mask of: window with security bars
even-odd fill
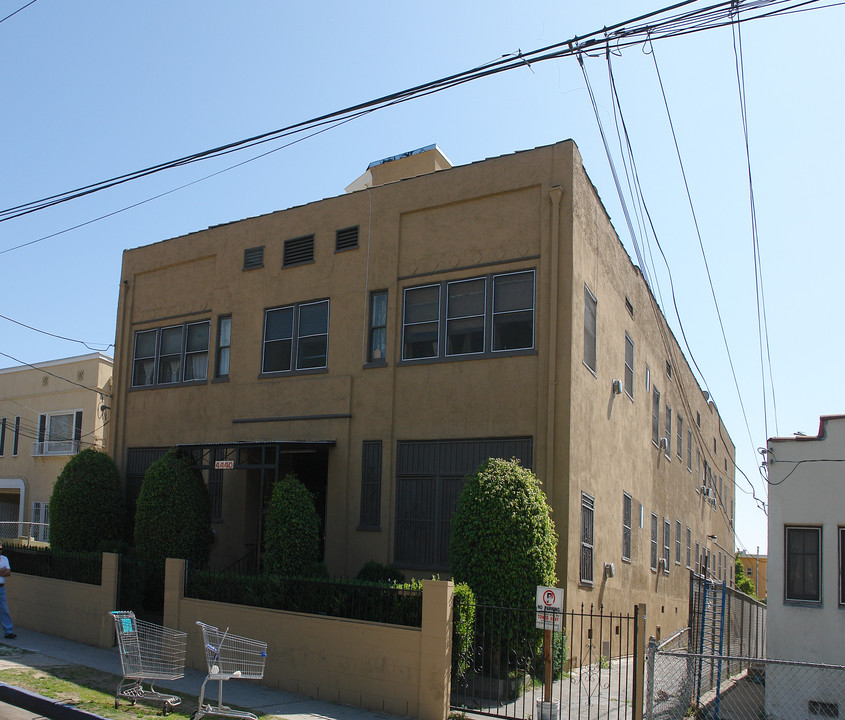
[[[786,551],[785,555],[786,593],[785,600],[812,602],[817,603],[821,601],[821,547],[822,529],[818,527],[785,527]]]
[[[357,248],[358,247],[359,227],[357,226],[336,230],[336,241],[335,252],[341,252]]]
[[[587,494],[582,492],[581,497],[581,540],[580,563],[580,583],[587,585],[593,585],[593,577],[594,537],[594,498]]]
[[[37,541],[44,542],[49,542],[49,503],[45,502],[32,502],[32,526],[29,534]]]
[[[300,237],[291,239],[284,241],[283,260],[283,267],[289,267],[314,262],[314,235]]]
[[[632,533],[632,498],[628,493],[623,493],[623,507],[622,540],[622,559],[630,561],[631,557]]]
[[[361,491],[359,529],[380,529],[380,505],[382,462],[382,440],[376,441],[363,441],[362,448]]]

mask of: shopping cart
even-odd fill
[[[263,678],[267,649],[267,643],[235,635],[228,631],[197,621],[202,631],[208,671],[208,675],[202,685],[197,710],[192,716],[192,720],[198,720],[205,715],[216,715],[257,720],[257,716],[249,712],[234,710],[227,706],[222,705],[222,685],[224,681],[234,678],[239,679],[259,679]],[[204,703],[206,683],[210,680],[216,680],[218,684],[218,694],[217,705]]]
[[[162,705],[162,711],[164,715],[181,703],[181,697],[156,691],[153,681],[183,678],[187,634],[182,632],[137,619],[132,611],[115,611],[111,613],[114,619],[123,674],[123,678],[115,694],[115,708],[119,707],[119,698],[124,697],[133,705],[138,701]],[[148,691],[141,685],[144,680],[150,682]]]

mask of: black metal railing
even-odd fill
[[[417,582],[391,585],[385,585],[349,580],[338,580],[307,578],[292,578],[275,575],[242,575],[187,568],[185,597],[236,604],[414,627],[422,627],[422,595],[421,584]]]
[[[7,544],[3,552],[8,557],[13,573],[58,579],[96,585],[100,585],[102,581],[102,553],[96,552],[87,553],[59,551],[50,548],[20,547]]]
[[[476,603],[475,620],[471,631],[453,639],[452,687],[451,706],[454,710],[515,720],[529,718],[632,718],[634,674],[634,616],[605,613],[592,607],[562,613],[559,630],[551,632],[551,677],[546,677],[544,651],[544,630],[536,629],[536,609],[509,608]],[[463,616],[456,606],[454,616]]]

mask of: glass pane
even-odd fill
[[[218,346],[222,348],[227,347],[231,344],[231,318],[227,317],[220,320],[218,342]]]
[[[485,299],[485,279],[480,279],[452,283],[448,284],[448,294],[447,317],[452,318],[465,317],[473,315],[483,315]]]
[[[225,347],[220,350],[218,358],[218,375],[223,376],[227,376],[229,373],[229,363],[230,347]]]
[[[429,322],[438,320],[439,314],[439,286],[430,286],[407,290],[405,294],[404,319],[405,323]]]
[[[208,352],[200,352],[191,354],[186,356],[185,375],[185,380],[204,380],[207,378],[208,356]]]
[[[264,349],[263,366],[263,372],[273,372],[286,371],[290,370],[292,344],[290,339],[265,343]]]
[[[163,384],[166,383],[174,383],[180,381],[180,355],[174,355],[176,356],[161,357],[159,367],[159,377],[158,382]]]
[[[317,335],[312,337],[301,339],[298,345],[297,369],[319,368],[326,367],[327,363],[327,335]]]
[[[387,318],[387,293],[373,294],[371,326],[375,328],[386,326]]]
[[[376,360],[383,360],[386,356],[386,328],[383,327],[379,328],[374,328],[372,335],[372,344],[370,358],[371,361]]]
[[[447,324],[447,355],[455,355],[484,352],[484,339],[483,318],[472,318],[450,320]]]
[[[528,349],[533,348],[533,310],[502,314],[494,316],[493,329],[493,350],[499,351],[503,350]]]
[[[61,415],[48,416],[47,440],[51,441],[73,440],[74,414],[63,414]]]
[[[507,311],[522,310],[533,308],[534,302],[534,277],[533,272],[494,276],[494,313]]]
[[[306,305],[301,306],[299,310],[299,326],[298,333],[300,337],[327,333],[328,327],[328,302],[323,302]]]
[[[438,345],[437,341],[438,327],[438,323],[425,323],[406,327],[405,332],[403,358],[408,359],[414,359],[432,357],[437,356]]]
[[[146,359],[144,360],[136,360],[134,365],[132,385],[136,387],[148,385],[152,385],[154,381],[154,359]]]
[[[150,358],[155,356],[156,336],[156,331],[153,330],[136,333],[135,358]]]
[[[265,341],[280,340],[288,340],[292,338],[293,313],[293,308],[289,307],[266,311],[265,328]]]
[[[208,346],[210,330],[210,323],[206,322],[189,325],[187,328],[187,344],[186,348],[188,352],[194,352],[207,350]]]
[[[182,326],[161,329],[161,354],[177,354],[181,353],[182,345]]]

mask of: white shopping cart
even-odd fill
[[[111,613],[114,618],[123,676],[115,694],[115,708],[119,707],[119,697],[126,698],[133,705],[138,701],[162,705],[163,715],[182,702],[180,696],[155,691],[154,681],[179,679],[184,676],[185,655],[187,634],[182,632],[137,619],[132,611],[115,611]],[[149,681],[149,689],[144,689],[142,681]]]
[[[263,678],[267,649],[267,643],[235,635],[225,630],[197,621],[202,631],[208,671],[208,675],[202,685],[197,711],[192,715],[192,720],[198,720],[205,715],[214,715],[257,720],[257,716],[249,712],[234,710],[227,706],[222,705],[222,682],[231,679],[259,679]],[[218,697],[216,706],[204,702],[206,685],[209,680],[216,680],[218,684]]]

